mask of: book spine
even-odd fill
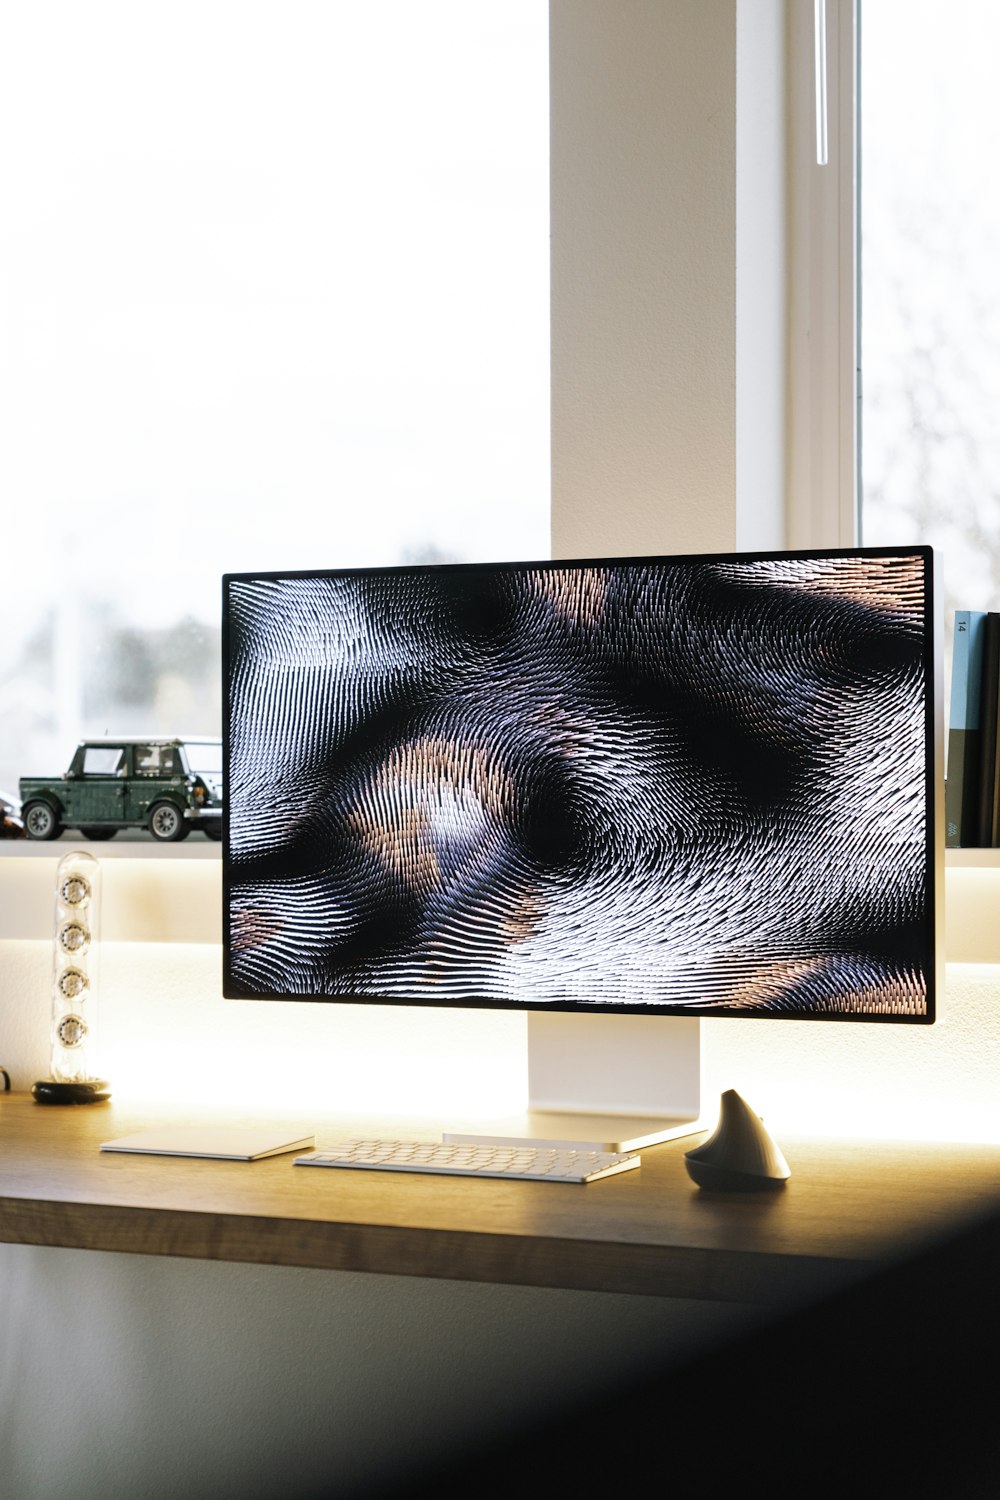
[[[987,612],[983,627],[983,647],[980,698],[980,734],[978,807],[975,844],[980,847],[992,847],[995,827],[994,803],[997,779],[997,715],[1000,708],[1000,612]]]
[[[992,794],[992,817],[990,847],[1000,847],[1000,646],[997,648],[997,674],[998,685],[996,691],[993,737],[994,747]],[[1000,638],[1000,623],[996,630]]]
[[[985,611],[957,610],[954,617],[953,645],[949,721],[946,792],[946,844],[950,847],[966,847],[976,844],[978,832],[981,690],[982,682]]]

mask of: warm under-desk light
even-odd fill
[[[189,857],[102,860],[104,914],[101,949],[101,1060],[119,1101],[172,1101],[196,1111],[210,1103],[241,1111],[260,1109],[264,1083],[268,1110],[324,1110],[363,1115],[392,1106],[414,1116],[430,1108],[441,1115],[508,1114],[522,1106],[526,1083],[522,1018],[509,1013],[300,1006],[290,1027],[287,1010],[222,1000],[220,989],[221,954],[203,914],[219,904],[221,868],[217,856],[197,858],[193,839]],[[1000,1109],[996,1081],[1000,1044],[1000,853],[957,851],[948,856],[946,934],[948,973],[936,1027],[817,1027],[807,1022],[768,1027],[736,1020],[705,1023],[702,1047],[705,1091],[712,1117],[720,1091],[736,1084],[794,1160],[795,1136],[1000,1141]],[[0,1057],[19,1088],[42,1074],[48,1059],[25,1059],[25,1044],[48,1028],[53,858],[0,860],[4,883],[0,916],[7,917],[32,868],[47,870],[42,911],[26,941],[8,942],[6,1027]],[[186,941],[167,941],[181,911],[187,914]],[[149,896],[149,913],[126,898],[138,889]],[[153,940],[153,907],[162,914],[160,941]],[[23,1016],[23,1042],[13,1021]]]

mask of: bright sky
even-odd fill
[[[1000,590],[1000,301],[996,289],[1000,256],[1000,135],[996,123],[996,60],[1000,53],[1000,3],[988,0],[861,0],[863,473],[866,542],[930,541],[942,551],[948,607],[995,607]]]
[[[463,0],[294,0],[176,0],[167,8],[147,0],[48,0],[43,6],[0,0],[0,488],[6,517],[3,625],[8,650],[67,585],[109,599],[137,625],[165,625],[185,612],[217,621],[221,571],[260,567],[349,565],[401,561],[403,549],[428,545],[460,557],[545,556],[548,551],[548,319],[547,6],[534,0],[482,6]]]

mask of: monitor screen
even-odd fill
[[[448,1006],[930,1022],[934,1012],[936,879],[933,567],[928,548],[832,551],[230,574],[223,579],[225,700],[224,993],[231,997]]]

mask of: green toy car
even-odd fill
[[[146,738],[119,737],[81,740],[66,773],[60,777],[21,777],[19,784],[22,822],[29,839],[54,840],[65,828],[78,829],[87,839],[109,839],[121,828],[144,828],[159,842],[177,842],[197,828],[214,840],[221,839],[223,799],[221,739],[176,737]]]

